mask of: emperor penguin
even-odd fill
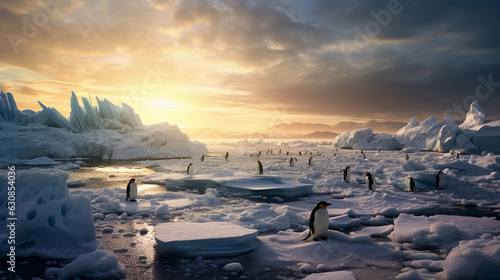
[[[351,183],[350,182],[351,173],[350,166],[348,166],[344,169],[343,176],[343,181],[347,183]]]
[[[291,157],[289,161],[290,167],[294,167],[295,163],[295,161],[293,157]]]
[[[366,184],[369,191],[374,191],[374,181],[371,174],[369,173],[365,173],[366,179]]]
[[[259,159],[261,156],[262,152],[260,150],[257,156]]]
[[[302,152],[300,150],[299,152],[299,156],[302,156]]]
[[[226,162],[230,161],[229,160],[229,154],[230,153],[226,152],[225,157],[224,157]]]
[[[459,159],[460,153],[457,152],[456,157],[456,159]]]
[[[310,157],[308,163],[309,166],[312,166],[313,164],[313,157]]]
[[[440,189],[441,188],[445,185],[445,174],[441,171],[443,170],[439,170],[438,174],[436,176],[436,190]]]
[[[309,223],[309,229],[310,227],[309,233],[307,237],[302,240],[304,241],[308,239],[308,238],[312,236],[314,241],[317,241],[321,239],[327,239],[327,235],[329,224],[329,216],[328,212],[326,208],[331,204],[324,201],[320,201],[312,211],[310,216]]]
[[[406,153],[405,162],[407,162],[410,158],[408,154],[407,155]]]
[[[287,157],[289,155],[289,151],[287,151],[286,153]]]
[[[192,175],[194,172],[194,167],[192,163],[190,163],[187,168],[187,175]]]
[[[127,185],[126,192],[126,201],[136,201],[137,193],[137,184],[135,183],[135,179],[132,178]]]
[[[257,174],[262,175],[263,173],[263,167],[259,159],[257,162],[257,167],[256,165],[257,171],[256,169],[257,173]]]
[[[361,154],[363,159],[366,159],[365,153],[364,152]]]
[[[279,154],[283,153],[282,152],[281,148],[279,151]]]
[[[205,158],[205,155],[202,155],[201,158],[201,162],[204,162]]]
[[[412,177],[409,177],[408,182],[408,187],[410,192],[416,192],[416,188],[415,183]]]

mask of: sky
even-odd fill
[[[422,121],[433,114],[439,119],[449,116],[462,121],[471,102],[477,100],[491,120],[500,119],[500,1],[434,1],[268,0],[190,0],[180,1],[158,0],[129,1],[105,0],[7,0],[0,3],[0,90],[13,93],[20,109],[40,110],[39,101],[69,117],[71,90],[81,97],[103,97],[117,104],[123,102],[133,107],[146,125],[166,121],[189,129],[207,127],[227,131],[257,131],[279,123],[302,122],[334,124],[340,121],[409,121],[415,115]]]

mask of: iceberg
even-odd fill
[[[144,126],[140,118],[129,105],[124,104],[120,107],[113,104],[106,99],[102,100],[96,97],[98,106],[92,106],[86,98],[82,98],[84,107],[81,107],[74,92],[72,92],[71,103],[71,111],[69,121],[54,108],[49,108],[39,102],[43,110],[39,112],[27,112],[20,113],[11,94],[0,93],[0,131],[7,131],[0,136],[1,145],[0,150],[1,158],[30,159],[40,157],[61,158],[84,157],[122,160],[131,159],[186,157],[207,153],[206,145],[195,141],[190,141],[187,135],[176,126],[166,122],[154,125]]]
[[[338,148],[347,149],[360,149],[371,150],[375,149],[388,150],[394,150],[401,149],[403,146],[391,135],[386,133],[378,134],[373,134],[373,129],[369,128],[362,129],[356,129],[350,132],[345,132],[337,136],[334,140],[334,147]]]
[[[255,240],[258,234],[257,230],[245,228],[235,224],[223,222],[200,223],[182,222],[177,223],[173,222],[169,223],[158,224],[155,228],[155,239],[161,251],[168,255],[191,258],[202,257],[233,257],[253,250],[257,248]]]
[[[460,128],[465,129],[471,129],[477,126],[484,124],[485,112],[479,105],[477,101],[473,101],[475,102],[471,103],[469,111],[467,112],[465,121],[460,125]]]
[[[465,121],[459,126],[450,116],[440,122],[433,115],[420,124],[415,116],[409,123],[394,134],[374,134],[372,128],[359,129],[344,133],[335,137],[333,145],[337,148],[360,149],[382,149],[386,150],[408,148],[431,151],[446,152],[454,151],[464,154],[478,153],[483,151],[490,152],[500,152],[500,146],[496,143],[500,143],[500,121],[485,123],[484,119],[485,115],[484,111],[477,102],[473,102],[471,105]]]

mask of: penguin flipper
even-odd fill
[[[304,241],[308,239],[308,238],[312,236],[311,233],[311,231],[309,231],[308,236],[303,239],[302,241]]]

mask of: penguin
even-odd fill
[[[408,154],[406,154],[405,161],[406,162],[410,159]]]
[[[344,169],[343,176],[343,181],[347,183],[351,183],[350,182],[351,173],[350,166],[348,166]]]
[[[365,153],[363,153],[361,154],[363,159],[366,159]]]
[[[302,240],[304,241],[308,239],[308,238],[312,236],[314,241],[317,241],[321,239],[326,239],[329,225],[329,216],[328,212],[326,208],[331,204],[324,201],[320,201],[312,211],[310,216],[309,223],[309,229],[310,227],[309,233],[307,237]]]
[[[279,154],[283,153],[282,152],[281,148],[279,151]]]
[[[364,154],[363,150],[360,150],[360,154],[363,155]]]
[[[299,156],[302,156],[302,152],[300,150],[299,152]]]
[[[254,154],[250,154],[250,158],[255,158]]]
[[[289,151],[287,151],[286,153],[287,157],[289,155]]]
[[[257,174],[262,175],[263,173],[263,167],[259,159],[257,162]]]
[[[187,175],[192,175],[194,171],[194,167],[192,163],[190,163],[187,168]]]
[[[296,159],[298,158],[294,158],[294,161],[296,164],[298,160]]]
[[[295,163],[295,161],[293,157],[291,157],[289,161],[290,167],[294,167]]]
[[[260,150],[257,156],[259,159],[261,157],[261,153],[262,153]]]
[[[333,155],[335,158],[336,154],[336,153],[334,153]]]
[[[367,173],[365,174],[366,178],[366,184],[369,191],[374,191],[374,182],[371,174],[369,173]]]
[[[205,155],[202,155],[201,158],[201,162],[204,162],[205,158]]]
[[[136,201],[137,193],[137,184],[135,183],[135,179],[132,178],[127,185],[126,192],[126,201]]]
[[[230,161],[229,160],[229,154],[230,153],[226,152],[225,157],[224,157],[226,162]]]
[[[416,188],[415,183],[412,177],[409,177],[408,183],[409,191],[412,192],[416,192]]]
[[[438,174],[436,176],[436,190],[440,189],[441,188],[445,185],[445,174],[441,171],[443,170],[439,170]]]
[[[457,152],[456,157],[456,159],[459,159],[460,153]]]
[[[309,166],[312,166],[313,164],[313,157],[310,157],[308,163]]]

